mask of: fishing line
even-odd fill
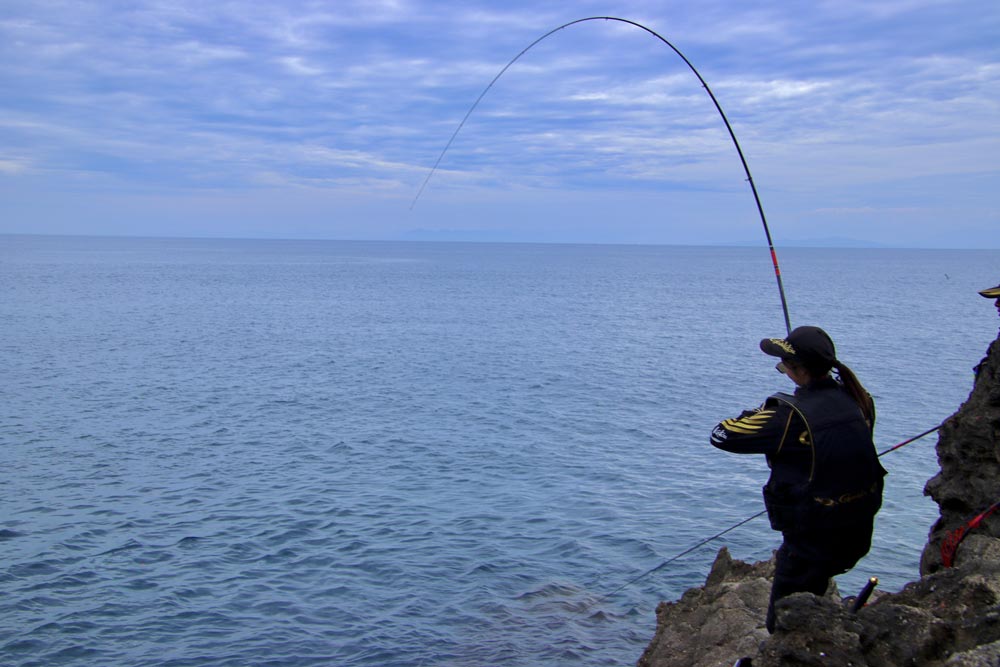
[[[738,154],[752,192],[767,241],[777,284],[787,333],[791,332],[789,313],[780,270],[776,253],[761,201],[744,154],[728,119],[717,99],[705,80],[689,60],[676,46],[655,31],[637,22],[622,18],[607,16],[594,16],[571,21],[549,31],[523,49],[503,67],[481,93],[466,113],[446,144],[424,180],[410,206],[412,210],[450,147],[470,116],[488,92],[499,79],[512,65],[537,44],[555,33],[577,24],[595,20],[614,21],[633,26],[645,31],[667,45],[676,55],[680,57],[697,78],[707,93],[721,117]]]
[[[609,593],[586,605],[581,609],[581,613],[588,611],[593,606],[603,602],[620,591],[651,575],[684,556],[736,529],[765,514],[767,510],[765,509],[729,527],[675,555],[623,584]],[[884,455],[901,448],[940,429],[943,424],[938,425],[885,450],[877,455],[880,459]]]
[[[584,607],[580,612],[585,612],[592,606],[602,602],[625,588],[662,569],[671,563],[692,552],[702,546],[751,521],[765,514],[767,510],[765,509],[694,545],[670,558],[651,569],[625,583],[621,586]]]

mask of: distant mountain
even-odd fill
[[[473,229],[430,229],[418,228],[405,231],[399,235],[400,240],[409,241],[450,241],[473,242],[512,242],[517,241],[516,235],[503,230]]]
[[[806,247],[829,248],[886,248],[893,247],[886,244],[860,239],[841,237],[821,237],[817,238],[793,239],[776,240],[774,245],[786,247]]]

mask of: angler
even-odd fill
[[[760,346],[763,352],[781,359],[776,368],[797,385],[794,394],[775,393],[762,406],[717,424],[710,437],[713,445],[728,452],[766,455],[772,473],[762,492],[772,529],[782,532],[784,540],[778,552],[766,622],[767,631],[774,632],[776,600],[799,591],[824,595],[831,577],[848,571],[870,550],[874,518],[881,505],[885,470],[879,462],[872,438],[875,415],[874,402],[851,370],[836,358],[835,345],[827,333],[818,327],[806,326],[795,328],[785,339],[773,338],[761,340]],[[834,378],[830,372],[835,367],[838,377]]]

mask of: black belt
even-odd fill
[[[859,500],[878,491],[878,483],[876,480],[869,489],[861,491],[846,493],[835,499],[834,498],[814,497],[813,500],[819,504],[828,507],[832,507],[850,503]]]

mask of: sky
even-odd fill
[[[743,151],[776,245],[875,245],[930,248],[1000,248],[1000,3],[981,0],[711,0],[571,2],[390,0],[260,1],[149,0],[105,1],[4,0],[0,13],[0,233],[205,237],[751,245],[767,243],[753,193],[725,124],[697,77],[678,55],[647,30],[619,21],[586,21],[557,30],[524,53],[487,89],[505,65],[547,32],[576,19],[605,15],[635,21],[672,43],[695,67],[715,95]],[[442,156],[445,146],[483,90],[487,91]]]

